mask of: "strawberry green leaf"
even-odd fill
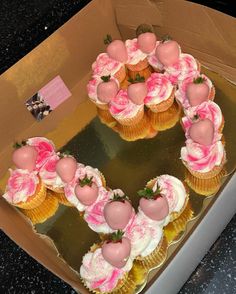
[[[108,33],[104,39],[104,44],[108,45],[109,44],[113,41],[112,40],[111,34],[110,36]]]
[[[111,75],[107,75],[109,76],[102,76],[101,78],[103,82],[109,82],[111,77]]]
[[[89,179],[86,174],[85,177],[83,179],[79,179],[78,181],[80,186],[82,187],[86,186],[86,185],[91,187],[93,182],[92,181],[93,177],[92,175]]]

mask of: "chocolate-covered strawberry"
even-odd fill
[[[104,208],[104,216],[107,223],[113,230],[123,229],[126,227],[129,222],[132,215],[133,209],[131,204],[127,196],[122,196],[115,194],[112,200],[107,203]]]
[[[67,153],[65,153],[61,155],[63,157],[57,162],[56,167],[56,171],[58,175],[59,175],[63,182],[68,183],[72,181],[75,175],[77,167],[77,163],[74,157],[71,156]]]
[[[148,90],[147,89],[147,85],[146,85],[144,77],[142,77],[138,74],[137,74],[135,79],[130,78],[129,81],[131,83],[128,87],[127,91],[128,97],[134,104],[141,105],[144,103],[144,100],[147,95]]]
[[[27,145],[25,141],[20,142],[22,143],[15,143],[13,146],[15,149],[12,155],[12,158],[13,162],[17,168],[22,169],[24,169],[30,171],[30,172],[34,170],[36,166],[36,162],[38,153],[34,147],[29,145]]]
[[[209,91],[210,91],[209,87],[206,83],[206,79],[203,77],[199,76],[192,81],[194,82],[189,83],[186,87],[186,95],[188,99],[191,106],[196,106],[208,100],[209,95]]]
[[[150,188],[145,188],[142,190],[138,191],[138,194],[141,198],[139,202],[139,206],[146,216],[153,220],[158,221],[163,220],[167,215],[168,217],[169,210],[169,206],[166,197],[160,194],[160,190],[157,186],[157,188],[155,192]]]
[[[118,231],[110,235],[108,240],[103,243],[102,248],[102,254],[105,260],[109,263],[115,267],[119,268],[123,268],[126,264],[129,258],[131,250],[131,246],[130,241],[128,238],[124,237],[123,236],[124,233],[120,230],[118,230]]]
[[[215,131],[213,122],[208,119],[201,119],[203,120],[199,120],[192,124],[190,128],[189,129],[189,135],[192,140],[197,143],[203,145],[208,146],[212,144],[214,139],[214,133]]]
[[[97,95],[100,101],[105,103],[109,103],[111,99],[115,97],[117,94],[119,89],[117,84],[115,80],[110,80],[111,76],[110,75],[108,76],[102,76],[101,78],[102,82],[98,84],[97,89]]]
[[[143,52],[147,54],[149,54],[155,49],[156,45],[157,38],[153,31],[152,27],[146,24],[142,24],[137,28],[136,32],[137,36],[137,42],[139,49]]]
[[[179,60],[180,54],[180,50],[179,45],[176,41],[172,40],[171,39],[169,36],[165,36],[157,47],[155,53],[158,60],[165,66],[170,66],[177,62]]]
[[[112,37],[109,35],[108,34],[104,40],[104,43],[109,46],[107,46],[106,51],[110,58],[111,58],[120,62],[125,63],[126,63],[128,59],[128,55],[126,47],[123,41],[121,40],[112,40]]]
[[[78,182],[78,183],[75,187],[75,192],[76,196],[82,204],[88,206],[93,204],[96,200],[98,196],[99,190],[97,185],[93,180],[93,176],[89,177],[86,174],[83,179],[79,179]]]

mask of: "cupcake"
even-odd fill
[[[88,289],[94,293],[112,293],[118,290],[120,294],[124,293],[133,293],[135,288],[135,284],[133,280],[128,276],[131,270],[133,265],[132,259],[129,257],[130,253],[130,242],[128,238],[122,237],[122,235],[119,231],[117,234],[112,236],[111,240],[105,242],[101,245],[96,244],[92,246],[89,252],[83,257],[82,264],[80,270],[80,275],[84,284]]]
[[[146,79],[150,76],[151,72],[151,70],[149,66],[147,58],[147,54],[143,52],[139,49],[138,42],[137,38],[133,38],[135,39],[129,40],[129,39],[125,41],[126,49],[127,47],[128,56],[128,60],[126,64],[127,70],[128,68],[128,73],[129,77],[134,79],[136,76],[138,74]]]
[[[148,270],[154,267],[160,266],[164,261],[166,257],[167,251],[167,245],[164,235],[163,237],[163,232],[162,228],[155,223],[150,221],[147,217],[140,213],[138,213],[135,217],[132,223],[129,227],[125,232],[125,236],[129,239],[131,244],[131,251],[130,255],[132,259],[135,259],[137,263],[147,270]]]
[[[7,184],[5,193],[3,196],[9,203],[20,208],[25,209],[33,209],[37,207],[45,200],[46,196],[46,188],[38,176],[36,171],[31,171],[20,169],[10,170],[10,176]]]
[[[178,84],[178,89],[176,92],[176,97],[177,101],[181,104],[183,108],[187,109],[190,107],[194,107],[200,104],[209,100],[214,100],[215,94],[215,89],[211,81],[206,75],[197,73],[193,76],[191,76],[185,79]]]
[[[112,99],[110,103],[109,108],[111,114],[116,120],[119,124],[117,126],[117,130],[120,134],[123,139],[130,141],[145,137],[147,133],[147,120],[144,114],[144,104],[136,104],[131,101],[128,96],[128,90],[120,90],[114,99]]]

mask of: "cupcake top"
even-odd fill
[[[164,65],[160,62],[156,56],[155,51],[156,53],[156,48],[160,43],[160,41],[157,41],[156,44],[156,46],[152,52],[147,56],[148,62],[152,67],[159,70],[159,71],[163,71],[164,69]]]
[[[170,80],[173,84],[177,84],[184,80],[185,79],[194,76],[198,70],[198,66],[197,62],[193,56],[189,54],[181,53],[179,59],[176,63],[171,66],[165,67],[165,74]]]
[[[189,109],[185,109],[185,115],[182,119],[183,126],[185,130],[185,134],[188,139],[189,137],[189,129],[193,124],[199,120],[208,119],[213,122],[214,126],[215,134],[215,141],[220,140],[221,136],[219,133],[218,133],[223,123],[223,118],[221,110],[219,106],[215,103],[211,101],[206,101],[197,106],[188,108]]]
[[[162,175],[158,177],[157,176],[155,183],[153,187],[153,191],[156,191],[157,187],[158,186],[159,186],[161,195],[165,196],[168,202],[169,208],[169,213],[174,212],[179,212],[183,208],[187,195],[185,188],[183,184],[180,180],[173,176],[167,175]]]
[[[48,159],[50,157],[56,153],[56,149],[54,143],[46,138],[42,137],[32,137],[27,140],[27,144],[31,146],[35,147],[36,150],[38,154],[37,153],[36,166],[36,170],[40,170],[40,169],[45,163]]]
[[[144,106],[145,105],[139,105],[135,104],[129,99],[127,94],[127,90],[125,90],[121,89],[118,93],[115,98],[112,99],[110,103],[109,108],[111,115],[115,118],[131,118],[135,116]]]
[[[93,252],[89,252],[83,257],[82,264],[80,270],[80,274],[86,285],[89,289],[94,290],[98,290],[102,292],[109,292],[113,290],[117,285],[119,280],[123,280],[122,279],[131,269],[133,264],[131,259],[129,258],[125,266],[120,269],[113,266],[106,261],[103,257],[102,252],[100,247]]]
[[[194,81],[194,79],[201,77],[201,78],[205,80],[204,82],[209,88],[209,92],[208,99],[213,85],[211,81],[206,75],[197,73],[195,75],[188,77],[182,81],[178,84],[178,90],[177,90],[175,95],[177,99],[185,109],[191,107],[189,100],[187,96],[187,86]]]
[[[137,38],[135,38],[131,40],[129,39],[125,41],[125,45],[127,49],[128,57],[127,65],[128,64],[134,65],[137,64],[139,62],[144,60],[147,56],[148,55],[140,50],[138,45]]]
[[[81,203],[77,197],[75,192],[75,188],[78,183],[79,179],[83,179],[86,176],[90,178],[92,177],[93,182],[97,185],[98,189],[103,185],[101,178],[100,172],[96,169],[89,166],[85,166],[82,164],[78,163],[78,167],[76,171],[74,179],[69,183],[65,185],[64,189],[65,195],[69,202],[71,202],[80,212],[84,211],[87,206]]]
[[[224,148],[222,143],[221,141],[217,141],[217,142],[209,146],[202,145],[192,141],[193,140],[189,139],[186,142],[186,146],[181,148],[181,158],[186,166],[191,168],[192,170],[203,173],[211,171],[215,166],[219,166],[224,162],[225,154]]]
[[[106,53],[102,53],[97,56],[96,60],[92,65],[93,76],[106,76],[110,75],[113,76],[120,70],[123,65],[124,64],[120,62],[109,57],[110,56]]]
[[[6,187],[6,191],[4,195],[3,196],[9,203],[13,203],[14,204],[22,202],[26,202],[30,196],[34,195],[35,192],[38,184],[39,184],[39,178],[36,171],[34,171],[30,172],[26,170],[19,169],[11,170],[10,168],[10,176]]]
[[[138,256],[144,257],[147,256],[153,252],[160,242],[162,238],[163,234],[161,227],[159,227],[156,223],[152,221],[148,218],[141,212],[142,213],[139,212],[134,219],[132,223],[129,227],[125,232],[125,236],[130,239],[131,245],[131,257],[134,258]]]
[[[152,73],[150,77],[148,78],[146,82],[148,91],[148,93],[144,101],[145,105],[158,104],[168,99],[171,95],[174,88],[174,87],[167,77],[165,75],[158,73]]]
[[[41,178],[43,183],[47,186],[50,186],[54,188],[60,188],[64,186],[64,184],[59,175],[57,174],[56,169],[56,165],[60,158],[57,154],[51,155],[48,159],[40,169],[39,174],[40,178]]]
[[[99,100],[99,98],[97,94],[97,89],[98,85],[102,82],[102,80],[100,76],[95,76],[88,82],[87,87],[87,89],[88,95],[92,102],[103,105],[107,105],[107,103],[105,103]],[[117,84],[119,88],[119,81],[113,77],[111,76],[110,80],[114,80]]]

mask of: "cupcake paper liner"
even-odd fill
[[[33,209],[29,210],[28,209],[26,210],[23,209],[21,210],[23,214],[27,216],[32,222],[33,224],[42,223],[46,221],[46,220],[54,215],[57,210],[59,205],[57,199],[52,192],[48,192],[45,201],[39,206]]]
[[[101,109],[97,107],[97,112],[98,116],[103,124],[107,125],[108,127],[113,128],[117,123],[116,119],[112,117],[112,116],[109,111],[110,110],[107,110]]]
[[[185,180],[189,187],[197,193],[203,196],[207,196],[214,195],[220,188],[222,183],[222,179],[227,173],[225,169],[223,167],[217,175],[211,178],[203,179],[204,178],[201,179],[194,176],[190,173],[188,169],[186,169],[185,174]]]
[[[163,112],[168,110],[173,104],[174,102],[175,89],[174,87],[170,96],[167,100],[163,101],[162,102],[158,104],[148,105],[147,106],[151,111],[155,113],[159,112]]]
[[[56,193],[64,193],[64,188],[62,187],[54,187],[50,185],[46,185],[46,187],[47,189]]]
[[[47,192],[51,195],[52,195],[57,198],[58,202],[63,205],[70,207],[73,207],[73,204],[70,203],[66,197],[64,193],[58,193],[51,191]]]
[[[30,210],[35,208],[41,205],[44,201],[46,197],[46,188],[44,184],[43,184],[41,180],[40,180],[39,184],[38,184],[35,192],[34,195],[33,195],[28,198],[26,202],[21,202],[13,205],[26,210]]]
[[[136,257],[135,263],[136,263],[143,267],[147,271],[151,269],[159,266],[165,261],[167,254],[167,249],[168,245],[167,240],[165,236],[163,236],[159,244],[156,248],[152,253],[145,257],[141,257],[141,256]]]
[[[194,213],[189,202],[188,202],[184,210],[179,217],[172,222],[169,223],[164,229],[164,234],[167,240],[168,244],[170,244],[178,237],[180,233],[184,231],[187,223],[193,218],[194,214]]]
[[[126,70],[125,66],[122,66],[114,75],[114,76],[119,82],[120,83],[125,80],[126,76]]]
[[[137,74],[141,75],[140,76],[145,78],[145,81],[150,77],[153,71],[151,67],[149,66],[148,66],[145,68],[140,70],[134,71],[128,70],[128,74],[130,78],[135,79]]]
[[[145,59],[140,61],[136,64],[126,64],[126,66],[128,70],[128,75],[131,71],[135,72],[139,72],[149,67],[148,61],[146,57]]]
[[[109,108],[108,104],[97,103],[93,101],[91,99],[89,100],[95,104],[97,108],[104,110],[109,110]]]
[[[174,101],[174,102],[171,107],[167,110],[163,112],[155,113],[150,110],[148,110],[148,115],[150,119],[151,124],[154,129],[159,131],[163,131],[167,129],[169,129],[175,126],[175,124],[179,121],[181,113],[181,109],[179,105]]]

